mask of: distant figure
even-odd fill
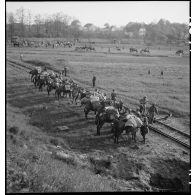
[[[162,72],[164,71],[161,71],[161,75],[162,77],[164,73]]]
[[[143,119],[143,124],[140,129],[140,132],[143,138],[143,141],[145,145],[145,137],[147,133],[149,133],[148,123],[148,119],[149,118],[145,117]]]
[[[115,103],[116,99],[116,94],[114,90],[114,88],[111,94],[111,101],[112,99]]]
[[[148,110],[149,115],[150,119],[150,123],[152,124],[154,122],[154,118],[155,114],[158,114],[158,111],[155,104],[153,103],[152,105]]]
[[[46,65],[43,70],[46,71],[47,71]]]
[[[23,61],[23,54],[20,54],[20,60]]]
[[[95,90],[93,94],[94,96],[98,96],[99,94],[98,89],[95,89]]]
[[[106,93],[103,94],[103,99],[106,100],[107,98]]]
[[[146,96],[144,96],[143,99],[140,99],[140,113],[143,115],[145,115],[146,111],[146,104],[148,101]]]
[[[64,70],[64,75],[67,76],[67,69],[65,65]]]
[[[96,77],[93,75],[92,81],[93,87],[94,88],[95,87]]]
[[[108,51],[110,54],[110,48],[109,46]]]
[[[148,75],[150,75],[150,68],[148,71]]]

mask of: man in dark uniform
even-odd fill
[[[93,87],[94,89],[95,85],[96,78],[93,74],[92,85],[93,83]]]
[[[111,94],[111,101],[112,99],[115,103],[116,99],[116,94],[114,90],[114,88]]]
[[[67,69],[65,65],[64,70],[64,75],[67,76]]]
[[[151,125],[154,121],[154,118],[155,114],[158,114],[158,109],[157,111],[156,105],[154,102],[151,107],[150,107],[148,111],[150,119],[150,120]]]

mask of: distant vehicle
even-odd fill
[[[177,55],[181,55],[179,56],[184,55],[184,51],[182,50],[177,50],[175,54]]]

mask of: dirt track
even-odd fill
[[[95,136],[96,132],[96,128],[94,122],[94,114],[90,112],[88,121],[84,119],[83,108],[76,105],[72,105],[69,100],[65,98],[58,102],[54,96],[54,92],[48,97],[45,88],[43,92],[39,92],[30,81],[30,77],[27,73],[25,68],[20,68],[15,67],[9,63],[7,63],[7,82],[6,88],[7,102],[13,107],[17,107],[26,115],[30,117],[29,124],[38,127],[42,131],[55,138],[68,143],[72,151],[79,152],[86,154],[91,154],[100,153],[103,155],[112,155],[115,168],[104,174],[111,175],[119,179],[123,179],[129,182],[129,185],[134,185],[136,190],[148,190],[152,188],[166,189],[183,191],[189,191],[188,180],[189,182],[188,171],[190,169],[189,158],[189,152],[161,136],[150,132],[147,136],[145,145],[143,144],[141,135],[138,132],[137,139],[137,143],[128,143],[124,135],[124,139],[120,139],[120,144],[114,144],[109,125],[105,125],[101,131],[101,136]],[[68,126],[69,130],[65,131],[61,131],[56,128],[64,125]]]

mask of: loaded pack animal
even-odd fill
[[[43,86],[47,85],[46,84],[46,77],[40,74],[37,74],[34,79],[34,83],[36,88],[38,85],[39,91],[41,91],[43,90]]]
[[[144,144],[145,142],[145,136],[149,131],[147,124],[145,121],[143,123],[142,120],[140,118],[132,114],[130,114],[125,117],[121,117],[117,118],[114,119],[112,124],[112,128],[114,136],[114,143],[118,143],[119,138],[123,131],[126,131],[126,133],[128,136],[130,132],[131,134],[131,138],[135,143],[136,141],[136,134],[140,128],[140,132],[143,138]]]
[[[113,102],[113,106],[118,109],[119,113],[122,109],[123,108],[123,104],[122,100],[118,100],[120,101],[115,101]]]
[[[38,74],[38,70],[36,69],[34,69],[30,71],[29,72],[30,76],[31,74],[31,83],[33,81],[33,77],[37,75]]]
[[[117,118],[113,120],[112,125],[113,132],[114,136],[114,143],[118,143],[116,144],[120,143],[118,141],[120,136],[123,132],[125,130],[127,135],[129,135],[130,132],[132,136],[132,141],[133,139],[136,143],[136,135],[137,129],[131,126],[125,126],[125,125],[127,121],[127,119],[117,119]]]
[[[78,85],[73,83],[72,87],[71,85],[71,90],[72,104],[75,102],[77,105],[77,100],[79,97],[82,89],[80,88],[82,87],[78,87]]]
[[[63,98],[65,94],[67,95],[68,94],[70,99],[71,95],[71,91],[70,84],[64,84],[60,85],[60,86],[56,88],[55,95],[55,97],[57,93],[58,101],[61,95],[62,92],[63,94]]]
[[[94,111],[95,114],[100,110],[102,109],[103,105],[100,101],[97,101],[91,102],[89,98],[88,101],[85,102],[84,113],[85,113],[85,117],[87,120],[87,116],[90,111]]]
[[[102,108],[100,113],[99,111],[98,114],[97,114],[95,119],[95,123],[97,127],[97,135],[100,135],[100,131],[104,124],[107,123],[112,123],[115,118],[119,118],[120,115],[119,114],[118,110],[112,106],[107,106],[109,107],[105,107],[103,110]]]
[[[48,94],[49,97],[51,91],[57,89],[55,88],[59,87],[59,84],[53,81],[51,83],[50,81],[47,85],[47,89],[46,87]]]

